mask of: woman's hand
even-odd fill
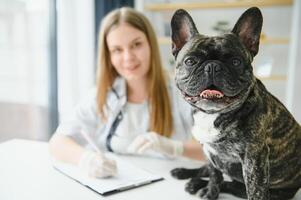
[[[172,158],[182,155],[184,150],[183,147],[183,143],[180,141],[173,140],[166,137],[160,135],[154,132],[147,132],[147,133],[137,136],[127,149],[128,153],[138,154],[142,154],[146,152],[148,150],[153,150],[160,153]]]
[[[81,157],[79,162],[78,165],[81,171],[91,177],[102,178],[104,178],[116,175],[117,171],[117,168],[116,163],[114,160],[107,158],[104,154],[91,151],[86,150]]]

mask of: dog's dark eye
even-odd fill
[[[240,59],[236,58],[232,59],[232,65],[235,66],[239,66],[241,63]]]
[[[197,59],[194,57],[189,57],[187,58],[186,58],[184,62],[186,66],[192,66],[196,64],[197,63]]]

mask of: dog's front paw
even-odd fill
[[[196,177],[197,178],[193,178],[188,182],[186,183],[185,187],[185,191],[186,191],[191,194],[196,194],[198,190],[200,190],[202,188],[206,187],[206,186],[208,183],[208,181],[206,181]]]
[[[214,200],[218,199],[219,194],[220,190],[218,186],[217,185],[215,186],[207,186],[201,189],[200,192],[199,196],[203,199],[210,200]]]
[[[199,170],[200,169],[192,169],[180,168],[176,168],[172,170],[171,171],[171,176],[172,176],[177,179],[186,179],[196,176]]]

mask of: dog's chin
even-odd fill
[[[183,92],[182,93],[186,101],[198,109],[203,111],[207,113],[219,113],[224,112],[230,110],[235,107],[240,103],[240,101],[242,94],[237,94],[232,96],[228,96],[223,93],[222,91],[214,90],[203,90],[199,95],[191,96],[190,96]]]

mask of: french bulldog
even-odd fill
[[[199,34],[192,17],[183,9],[177,10],[171,19],[172,39],[172,53],[175,58],[175,76],[176,84],[186,101],[194,107],[194,126],[191,131],[193,135],[203,146],[204,152],[209,162],[198,169],[192,169],[178,168],[171,171],[172,175],[179,179],[192,178],[186,185],[186,191],[192,194],[199,192],[200,198],[214,200],[218,198],[220,192],[230,193],[237,196],[251,200],[286,200],[292,198],[301,186],[301,128],[294,118],[281,102],[268,91],[259,79],[254,76],[251,63],[258,52],[263,19],[261,12],[257,7],[251,7],[241,15],[231,32],[218,36],[208,36]],[[231,181],[225,181],[223,174],[227,175]],[[208,181],[202,179],[202,177],[209,177]]]

